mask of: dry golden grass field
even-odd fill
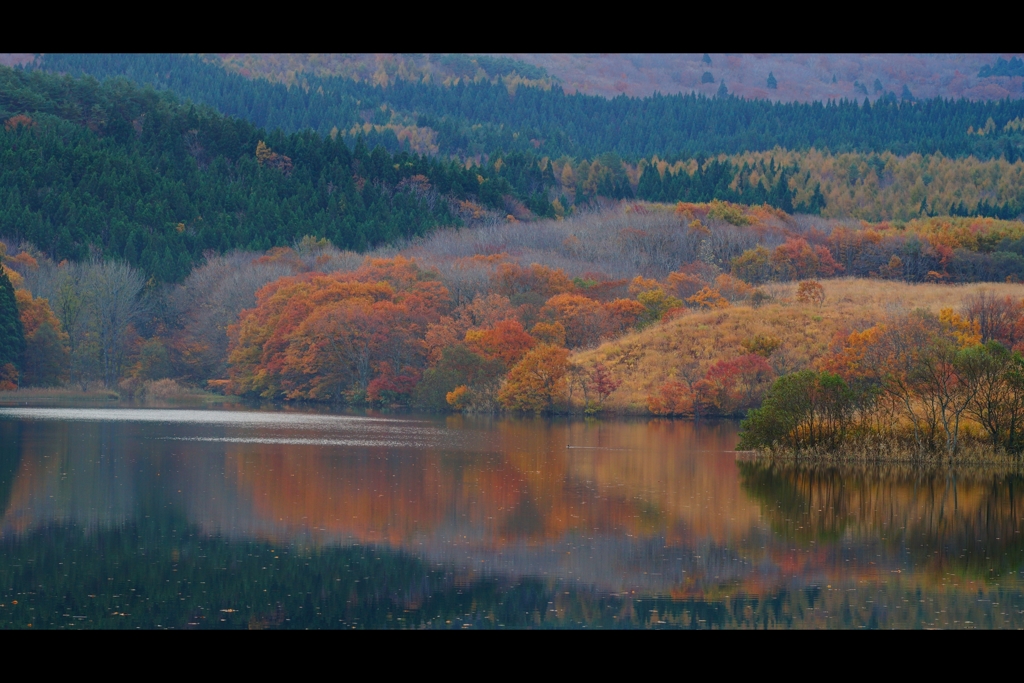
[[[765,286],[775,300],[757,308],[745,304],[717,310],[689,313],[574,354],[570,360],[586,367],[602,362],[622,385],[606,399],[604,409],[627,413],[647,413],[647,397],[668,379],[691,380],[702,377],[714,361],[745,355],[743,342],[759,335],[776,338],[782,344],[768,359],[778,375],[809,367],[827,353],[834,336],[867,328],[901,309],[924,308],[936,313],[945,308],[958,309],[966,296],[985,290],[1017,300],[1024,298],[1024,283],[916,284],[874,279],[841,278],[821,281],[826,295],[822,305],[796,302],[797,283],[778,284]],[[580,403],[580,397],[573,396],[574,403]]]

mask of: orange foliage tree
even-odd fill
[[[825,296],[824,289],[819,282],[812,280],[806,280],[799,283],[796,297],[798,302],[803,303],[809,303],[821,306],[825,300]]]
[[[557,294],[575,291],[575,285],[561,269],[554,269],[538,264],[532,264],[528,269],[514,263],[500,263],[492,277],[494,287],[496,292],[510,298],[529,291],[535,292],[546,299]]]
[[[656,393],[648,396],[647,401],[648,410],[655,415],[686,415],[693,414],[694,410],[693,394],[686,384],[677,380],[668,380],[661,385]]]
[[[669,379],[658,388],[657,392],[648,396],[647,402],[648,408],[652,413],[660,415],[734,415],[756,407],[770,387],[776,374],[763,356],[751,353],[736,358],[719,360],[712,364],[703,377],[691,384],[675,379]]]
[[[17,290],[15,294],[19,315],[23,327],[26,345],[22,366],[21,384],[25,386],[57,386],[67,379],[68,337],[46,299],[33,297],[27,290]]]
[[[588,346],[597,342],[606,332],[609,326],[609,318],[607,308],[595,300],[578,294],[562,293],[550,298],[541,311],[541,315],[562,324],[565,330],[565,343],[571,348]]]
[[[645,310],[644,305],[638,301],[627,299],[616,299],[604,305],[608,315],[609,334],[617,336],[624,334],[637,324]]]
[[[331,400],[405,400],[415,384],[426,360],[426,347],[422,342],[429,324],[438,321],[448,305],[448,291],[412,260],[398,257],[391,259],[368,259],[360,269],[350,273],[311,273],[281,278],[258,291],[256,308],[243,312],[238,323],[229,328],[231,338],[229,391],[238,394],[252,394],[267,398]]]
[[[566,345],[566,331],[563,325],[559,321],[552,322],[540,321],[534,325],[531,331],[531,335],[539,342],[561,347]]]
[[[699,276],[690,273],[682,272],[674,272],[669,274],[666,282],[668,291],[677,297],[683,299],[690,297],[708,286],[707,282]]]
[[[753,287],[738,278],[723,273],[716,277],[714,283],[714,288],[723,296],[728,300],[733,302],[743,300],[750,296],[753,292]]]
[[[534,338],[525,331],[521,323],[517,320],[504,320],[497,323],[493,327],[480,330],[472,330],[466,333],[465,342],[469,348],[484,357],[500,359],[507,367],[511,367],[521,360],[526,353],[535,346],[536,342]]]
[[[729,307],[729,302],[716,290],[709,287],[705,287],[694,295],[686,299],[686,302],[693,307],[705,310],[724,308]]]
[[[527,354],[509,373],[505,383],[498,395],[499,400],[505,408],[513,410],[538,413],[551,410],[556,402],[565,394],[567,365],[569,353],[567,349],[548,345],[539,345]]]

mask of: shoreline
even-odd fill
[[[865,466],[895,466],[917,468],[951,469],[964,468],[1000,469],[1024,474],[1024,455],[1012,455],[983,444],[968,446],[957,454],[951,456],[945,453],[921,453],[895,448],[889,452],[858,449],[846,449],[834,451],[780,449],[775,451],[768,449],[748,451],[736,451],[736,461],[771,465],[829,467]]]
[[[90,390],[82,391],[78,389],[62,388],[27,388],[0,392],[0,406],[60,404],[67,403],[100,403],[113,406],[208,405],[225,403],[238,404],[243,402],[236,397],[197,391],[191,391],[169,396],[145,396],[141,398],[128,397],[114,390]]]

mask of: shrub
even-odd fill
[[[761,306],[771,302],[773,298],[770,294],[761,288],[757,288],[750,294],[750,303],[753,308],[758,308]]]
[[[466,385],[461,385],[446,394],[446,402],[450,405],[453,410],[460,411],[465,410],[469,403],[469,389]]]
[[[741,342],[741,347],[749,353],[758,355],[767,358],[782,345],[782,340],[774,336],[762,334],[758,334],[753,337],[746,339]]]
[[[686,384],[676,380],[668,380],[659,387],[657,394],[650,395],[647,399],[647,406],[649,411],[654,414],[667,416],[672,415],[684,415],[693,413],[693,396]]]
[[[717,200],[713,200],[707,215],[710,218],[721,220],[735,226],[742,226],[749,225],[750,221],[745,215],[741,207],[737,205]]]
[[[857,404],[854,393],[842,378],[835,374],[806,370],[779,377],[771,386],[760,408],[752,410],[741,424],[740,444],[736,447],[742,451],[771,447],[777,444],[797,448],[814,447],[818,445],[834,447],[843,441],[853,422],[854,409]]]
[[[812,280],[804,281],[799,284],[796,296],[798,302],[815,304],[819,306],[823,305],[825,298],[824,289],[820,283]]]
[[[707,310],[725,308],[729,307],[729,302],[715,289],[709,287],[705,287],[696,294],[686,299],[687,303],[692,306],[703,310]]]

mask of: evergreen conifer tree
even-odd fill
[[[717,93],[717,97],[726,97],[728,94],[728,90],[726,84],[723,79],[720,83]]]
[[[0,372],[6,364],[11,364],[16,368],[20,368],[25,348],[24,332],[18,310],[13,286],[5,270],[0,266]]]
[[[777,81],[772,72],[770,72],[767,79],[767,87],[770,89],[777,89],[778,85],[777,86]]]

